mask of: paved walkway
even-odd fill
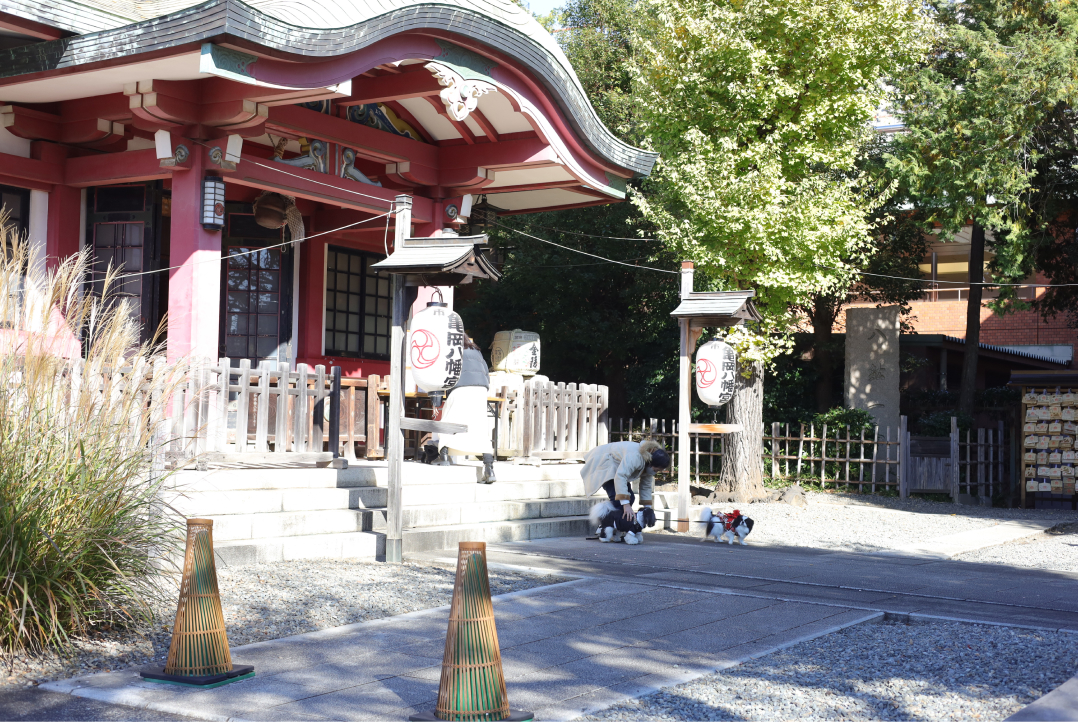
[[[836,606],[880,612],[1078,632],[1078,574],[941,559],[934,554],[858,553],[795,547],[731,546],[689,538],[652,534],[642,546],[630,547],[562,538],[488,546],[488,561],[514,566],[540,568],[563,573],[649,585]],[[449,558],[446,552],[415,555],[416,560]]]
[[[959,562],[928,555],[858,554],[812,549],[753,546],[735,547],[670,536],[651,535],[642,546],[607,545],[575,539],[554,539],[488,546],[490,563],[568,573],[582,579],[495,598],[495,610],[512,706],[533,710],[541,720],[563,720],[851,625],[894,614],[1020,625],[1078,633],[1078,575]],[[413,711],[431,709],[435,702],[449,609],[439,608],[234,649],[234,661],[256,665],[257,678],[206,691],[150,684],[128,671],[48,684],[47,689],[107,702],[215,720],[401,719]],[[452,560],[447,551],[412,557]]]
[[[837,607],[724,595],[680,589],[661,589],[625,581],[586,579],[495,597],[495,611],[511,705],[535,711],[541,721],[569,719],[626,698],[643,694],[881,615]],[[112,673],[43,685],[46,689],[108,702],[213,720],[340,720],[401,719],[411,712],[434,708],[449,609],[440,608],[233,649],[234,662],[256,665],[256,678],[207,691],[142,682],[133,672]]]

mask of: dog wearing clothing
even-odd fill
[[[708,507],[702,511],[701,521],[707,525],[703,541],[713,537],[719,543],[725,540],[732,546],[736,537],[741,545],[746,545],[745,539],[751,533],[754,523],[752,519],[744,516],[737,510],[729,514],[717,513]]]
[[[625,519],[621,507],[608,500],[598,502],[591,508],[589,516],[600,542],[622,542],[632,545],[642,544],[643,540],[643,529],[653,527],[656,522],[656,517],[652,507],[644,507],[640,509],[632,520]]]

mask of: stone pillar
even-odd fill
[[[167,356],[170,362],[182,357],[218,359],[219,339],[221,279],[221,232],[205,230],[201,224],[202,182],[207,166],[205,149],[193,145],[191,169],[173,174],[171,217],[171,265],[180,267],[170,272],[169,287]]]
[[[865,409],[875,417],[881,428],[880,438],[884,438],[883,427],[891,427],[893,439],[899,425],[899,377],[900,373],[899,354],[899,306],[880,308],[851,308],[846,310],[845,373],[845,397],[847,407]]]

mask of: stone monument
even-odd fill
[[[885,428],[891,427],[891,438],[895,440],[899,424],[900,406],[899,306],[890,306],[881,308],[847,308],[846,315],[845,355],[845,398],[847,407],[865,409],[873,415],[880,427],[880,438],[884,439]]]

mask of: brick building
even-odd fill
[[[924,297],[911,302],[912,312],[906,321],[913,329],[901,339],[903,353],[924,357],[928,362],[923,369],[908,376],[906,384],[923,388],[956,389],[960,379],[965,343],[969,272],[970,227],[966,227],[954,240],[931,242],[929,252],[919,267],[929,281]],[[1078,339],[1078,329],[1069,326],[1066,318],[1061,316],[1046,321],[1035,311],[1022,311],[1001,317],[982,306],[980,335],[981,353],[977,387],[985,388],[1007,384],[1011,370],[1071,368]],[[1022,288],[1019,293],[1021,298],[1031,299],[1044,293],[1044,289]],[[1041,273],[1026,280],[1030,283],[1048,283]],[[984,292],[985,301],[996,298],[998,291],[989,289]],[[843,313],[836,323],[836,331],[845,330],[845,318]],[[986,266],[994,255],[986,248],[985,257]]]

